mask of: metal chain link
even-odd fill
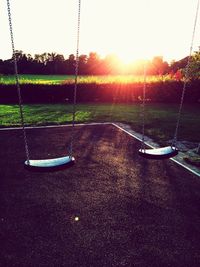
[[[187,64],[186,66],[185,77],[183,85],[182,93],[181,98],[179,109],[177,116],[177,121],[174,136],[172,143],[172,146],[176,147],[177,143],[178,130],[180,122],[182,109],[183,105],[184,98],[186,90],[187,83],[189,79],[189,71],[191,59],[193,48],[194,39],[195,35],[197,21],[199,9],[199,6],[200,0],[198,0],[196,11],[195,19],[194,24],[192,35],[191,45],[190,48]]]
[[[11,42],[13,56],[14,64],[15,77],[17,88],[19,105],[20,115],[22,128],[23,130],[23,134],[25,149],[27,161],[28,165],[29,164],[30,156],[27,139],[25,127],[24,120],[23,106],[22,102],[21,91],[19,80],[18,68],[16,54],[14,42],[13,28],[12,26],[11,11],[10,4],[9,0],[7,0],[7,10],[8,14],[9,26]]]
[[[81,6],[81,0],[79,0],[78,3],[78,15],[77,32],[77,37],[76,50],[76,54],[75,71],[75,75],[74,88],[73,103],[72,120],[72,130],[71,137],[70,148],[69,152],[71,157],[72,157],[73,150],[74,136],[75,123],[76,117],[76,111],[77,93],[78,76],[79,62],[79,48],[80,30],[80,24]]]
[[[142,113],[142,136],[141,149],[145,150],[145,111],[146,95],[146,63],[145,63],[144,67],[144,71],[143,78],[144,76],[143,87],[143,95],[142,110],[141,115]]]

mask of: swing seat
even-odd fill
[[[139,151],[139,155],[145,158],[150,159],[167,159],[176,156],[178,153],[178,149],[174,147],[168,146],[166,147],[159,148],[147,149],[140,149]]]
[[[43,172],[52,171],[56,171],[64,169],[71,166],[75,163],[75,158],[70,156],[67,156],[63,157],[50,159],[34,160],[25,161],[24,165],[27,170],[38,171],[45,171]]]

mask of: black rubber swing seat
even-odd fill
[[[177,155],[178,153],[178,149],[174,147],[170,146],[166,146],[168,147],[157,148],[147,149],[140,149],[139,151],[139,155],[145,158],[150,159],[168,159]]]
[[[75,162],[75,158],[70,156],[67,156],[63,157],[50,159],[34,160],[26,160],[24,164],[25,164],[25,168],[28,170],[37,171],[56,171],[64,169],[72,166]]]

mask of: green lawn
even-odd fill
[[[95,105],[93,104],[84,104],[76,106],[76,123],[91,122],[121,122],[129,124],[136,131],[141,132],[141,109],[140,105],[104,104]],[[162,143],[172,138],[174,133],[177,115],[178,105],[154,104],[146,106],[146,125],[145,133],[156,141]],[[49,105],[43,104],[45,105],[24,105],[24,112],[26,125],[50,125],[70,123],[72,119],[72,105],[60,105],[62,104]],[[179,140],[184,140],[196,142],[199,142],[200,138],[200,110],[199,105],[185,105],[182,113],[179,131]],[[17,105],[0,105],[0,127],[19,126],[20,124],[19,109]]]
[[[142,75],[96,75],[94,76],[90,75],[87,75],[83,76],[79,76],[78,78],[78,82],[81,83],[95,83],[99,84],[106,83],[143,83],[144,79]],[[19,78],[20,84],[42,84],[49,85],[66,84],[70,84],[74,83],[74,76],[68,75],[19,75]],[[169,75],[162,76],[162,77],[158,75],[151,75],[147,77],[147,82],[150,83],[169,80],[171,79]],[[4,76],[0,76],[0,84],[8,85],[15,84],[15,76],[13,75],[6,75]]]

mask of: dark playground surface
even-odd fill
[[[77,163],[71,168],[53,173],[33,173],[23,169],[23,163],[25,157],[22,132],[18,130],[0,131],[0,233],[0,266],[6,267],[15,266],[70,266],[154,266],[196,267],[200,266],[200,181],[198,177],[191,174],[186,170],[169,160],[157,161],[147,160],[138,156],[139,142],[122,131],[111,125],[101,125],[97,126],[75,127],[74,155]],[[64,128],[32,129],[27,131],[31,154],[31,158],[48,158],[64,156],[66,144],[69,143],[71,127]]]

